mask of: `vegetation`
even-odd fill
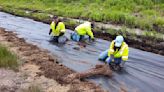
[[[42,89],[41,88],[37,86],[32,84],[28,89],[24,90],[24,92],[44,92],[40,90]]]
[[[129,31],[128,29],[124,28],[118,30],[114,29],[108,29],[107,28],[106,33],[108,33],[112,36],[114,36],[114,37],[118,35],[122,35],[127,39],[131,39],[136,40],[137,38],[135,37],[139,37],[137,36],[149,39],[151,39],[151,41],[155,41],[153,42],[158,41],[162,41],[164,38],[163,39],[163,34],[157,33],[159,32],[154,31],[148,32],[150,31],[144,31],[139,35],[137,35],[137,34],[132,31],[134,30]]]
[[[0,0],[0,4],[2,7],[6,7],[11,9],[15,8],[17,10],[36,10],[39,12],[43,12],[46,14],[51,14],[65,17],[78,18],[87,19],[91,19],[95,21],[107,22],[126,25],[126,26],[135,28],[137,27],[142,29],[151,30],[155,30],[164,33],[163,31],[164,25],[164,1],[162,0]],[[42,19],[41,18],[46,15],[41,15],[40,13],[35,16],[41,16],[38,18]]]
[[[0,46],[0,67],[9,68],[15,70],[18,68],[17,56],[9,51],[7,48],[1,45]]]
[[[102,30],[111,35],[114,36],[121,34],[126,38],[134,39],[134,40],[141,37],[145,39],[153,39],[150,41],[163,41],[164,39],[163,33],[164,33],[164,2],[163,0],[13,0],[15,1],[7,0],[0,0],[0,6],[2,6],[0,9],[3,11],[11,13],[17,15],[32,18],[35,20],[41,21],[46,23],[50,23],[50,16],[54,15],[58,15],[59,16],[64,17],[64,24],[65,22],[67,28],[74,29],[79,23],[80,25],[80,21],[73,20],[68,18],[66,20],[66,17],[75,18],[86,19],[108,23],[121,24],[124,26],[122,28],[118,30],[110,28],[105,29],[97,27],[93,30],[98,31],[102,31]],[[139,32],[139,34],[135,31],[131,29],[128,29],[128,27],[145,29],[143,31]]]

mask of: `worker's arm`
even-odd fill
[[[50,29],[49,34],[50,35],[52,31],[52,29]]]
[[[114,51],[114,41],[112,41],[110,45],[110,47],[108,51],[108,56],[113,55]]]
[[[55,31],[55,23],[53,21],[50,25],[50,29],[49,34],[49,36],[54,29]]]
[[[94,39],[94,36],[92,31],[91,28],[87,28],[87,34],[91,37],[89,38]]]
[[[65,26],[63,22],[60,22],[59,25],[60,31],[61,33],[65,33],[66,29],[65,31]]]
[[[122,60],[125,61],[128,59],[128,45],[124,44],[126,45],[122,45],[124,46],[120,48],[122,49],[117,53],[113,56],[116,58],[118,58],[122,57]]]
[[[124,50],[123,54],[122,55],[122,59],[123,61],[127,61],[128,60],[129,50],[128,45]]]

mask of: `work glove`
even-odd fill
[[[110,58],[113,60],[110,62],[114,62],[114,55],[110,55]]]
[[[96,40],[93,38],[91,38],[91,41],[94,42]]]
[[[96,41],[95,40],[94,38],[89,37],[89,41],[92,42]]]
[[[50,29],[49,34],[50,35],[52,31],[52,29]]]

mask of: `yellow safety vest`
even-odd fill
[[[91,25],[86,23],[82,24],[76,27],[75,30],[76,31],[78,35],[83,35],[81,36],[87,35],[91,37],[92,38],[94,38],[93,32],[91,30]]]
[[[120,49],[115,51],[114,50],[114,45],[115,41],[112,41],[110,45],[110,47],[108,51],[108,56],[113,55],[114,55],[114,58],[122,58],[123,61],[127,61],[128,59],[129,50],[128,46],[124,41],[122,44]]]
[[[52,29],[52,36],[59,36],[61,32],[64,33],[65,33],[65,26],[63,22],[59,22],[55,30],[55,24],[56,26],[55,22],[53,22],[50,24],[50,28]]]

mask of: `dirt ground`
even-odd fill
[[[24,64],[24,65],[20,67],[19,72],[15,72],[11,70],[1,69],[0,70],[1,75],[0,76],[0,83],[1,81],[0,88],[0,92],[29,92],[29,90],[28,89],[33,86],[38,87],[41,91],[46,92],[66,92],[70,89],[70,85],[65,85],[63,86],[58,83],[52,79],[49,79],[43,76],[37,76],[37,73],[40,72],[39,67],[37,65],[31,64]]]
[[[0,43],[5,45],[9,47],[10,50],[14,52],[19,56],[21,63],[21,65],[18,73],[17,71],[16,73],[10,70],[8,70],[0,69],[0,73],[2,71],[5,75],[7,77],[3,77],[5,78],[9,78],[6,80],[12,80],[10,81],[12,82],[5,86],[1,85],[3,86],[0,85],[0,90],[3,90],[3,92],[15,92],[14,89],[17,92],[22,92],[22,90],[27,89],[33,84],[38,85],[41,87],[44,92],[105,92],[105,91],[101,89],[99,85],[95,85],[94,83],[86,81],[81,81],[80,79],[76,79],[76,81],[66,82],[61,79],[70,74],[75,73],[75,72],[61,64],[58,61],[53,55],[53,58],[47,50],[40,49],[35,45],[30,44],[25,42],[26,41],[22,38],[18,38],[15,33],[6,31],[2,28],[0,28]],[[4,75],[0,75],[0,79],[2,76]],[[3,82],[5,80],[3,79],[1,81]],[[14,80],[17,79],[19,80]],[[13,86],[12,84],[13,82]]]

